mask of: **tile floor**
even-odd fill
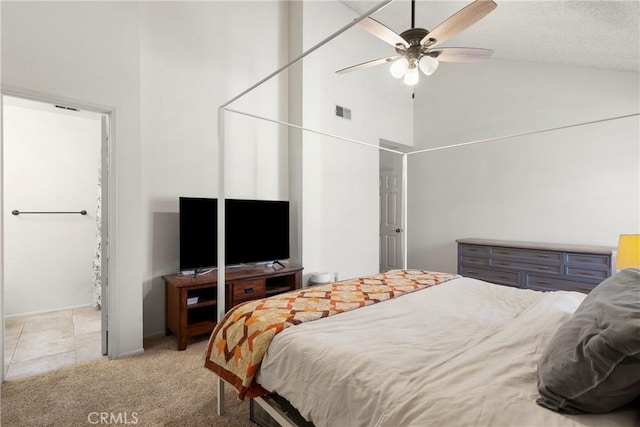
[[[12,317],[5,319],[5,380],[13,380],[39,374],[102,357],[101,348],[101,312],[92,307],[84,307],[33,315]]]

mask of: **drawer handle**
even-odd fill
[[[548,266],[538,265],[535,267],[538,269],[544,270],[548,270],[549,268]]]
[[[499,254],[509,255],[511,253],[508,251],[498,251]]]
[[[537,257],[540,258],[548,258],[551,256],[547,254],[537,254]]]
[[[545,285],[546,284],[550,284],[550,281],[544,280],[537,280],[536,283],[537,284]]]
[[[578,287],[577,289],[581,291],[583,291],[587,293],[589,293],[592,289],[593,288]]]
[[[579,258],[578,261],[581,262],[590,262],[591,260],[587,258]]]
[[[507,262],[506,262],[498,262],[498,266],[499,265],[507,266],[511,264]]]
[[[248,287],[244,288],[244,293],[247,294],[255,292],[253,291],[255,290],[251,287]]]
[[[479,272],[474,270],[467,270],[469,274],[479,274]]]
[[[586,272],[578,272],[579,275],[588,276],[592,276],[593,274],[594,273]]]
[[[478,250],[479,249],[471,248],[467,248],[467,251],[470,252],[477,252]]]
[[[500,278],[505,279],[510,279],[510,276],[504,275],[499,275],[496,277]]]
[[[468,258],[468,261],[471,262],[477,262],[480,260],[477,258]]]

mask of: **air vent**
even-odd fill
[[[59,105],[55,105],[56,108],[58,108],[73,111],[79,111],[79,109],[71,107]]]
[[[352,119],[351,118],[351,110],[341,106],[336,105],[336,116],[344,118],[348,120]]]

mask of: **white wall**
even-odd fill
[[[118,267],[110,282],[118,285],[117,300],[112,302],[119,313],[110,323],[120,331],[114,356],[141,351],[143,334],[153,334],[164,330],[164,285],[160,276],[178,271],[177,198],[181,195],[216,197],[217,190],[217,107],[282,64],[286,62],[286,3],[270,2],[197,2],[101,3],[54,2],[50,3],[2,3],[2,84],[94,104],[112,106],[117,109],[117,151],[112,154],[118,172],[117,200],[112,201],[118,226],[115,232],[119,248],[111,264]],[[236,137],[236,145],[229,150],[228,196],[285,199],[288,193],[286,132],[261,124],[240,122],[229,126],[229,132]],[[279,99],[287,90],[280,78],[249,104],[261,106],[260,111],[286,116],[286,102]],[[254,31],[259,35],[258,39],[246,36]]]
[[[138,4],[131,2],[2,2],[2,63],[1,76],[3,88],[13,87],[32,93],[37,92],[86,104],[113,107],[117,133],[112,136],[112,165],[118,179],[111,184],[116,199],[110,200],[112,251],[109,279],[115,299],[110,301],[116,315],[110,318],[112,356],[116,357],[142,351],[142,273],[145,261],[143,256],[141,232],[142,216],[141,189],[140,96]]]
[[[409,159],[409,266],[456,272],[456,239],[467,237],[616,246],[619,234],[640,232],[640,151],[639,118],[626,119],[441,151],[411,155]],[[415,109],[417,146],[426,148],[539,130],[639,112],[639,77],[637,73],[609,71],[557,65],[492,61],[481,64],[444,64],[419,90]],[[433,104],[427,98],[440,100]]]
[[[302,188],[298,198],[302,198],[302,228],[303,262],[306,275],[316,271],[337,272],[340,279],[365,275],[379,271],[379,154],[377,150],[330,138],[303,132],[300,159],[302,166]],[[388,46],[358,26],[344,33],[304,59],[302,63],[302,123],[304,127],[377,145],[380,138],[413,145],[412,107],[411,90],[400,87],[398,82],[390,77],[387,65],[341,75],[334,74],[336,70],[390,54]],[[335,2],[303,2],[303,48],[308,49],[355,18],[356,14],[343,5]],[[335,116],[336,104],[351,109],[351,121]]]
[[[10,210],[33,211],[87,211],[87,215],[5,215],[4,220],[4,244],[7,249],[4,268],[4,300],[5,316],[55,310],[92,304],[93,261],[96,241],[96,202],[101,143],[101,117],[98,113],[77,112],[57,109],[51,104],[37,103],[3,96],[4,201]]]
[[[178,196],[218,197],[217,108],[286,62],[287,54],[287,29],[286,4],[273,1],[247,2],[217,2],[147,2],[140,5],[140,28],[141,120],[143,184],[145,261],[143,294],[144,302],[144,335],[164,332],[164,282],[161,275],[176,273],[179,267]],[[272,124],[227,113],[226,180],[226,197],[231,198],[272,199],[288,200],[288,160],[286,131]],[[279,77],[258,92],[236,102],[233,107],[277,119],[286,119],[286,79]]]
[[[302,138],[302,130],[294,128],[288,128],[289,150],[289,183],[291,246],[291,261],[299,265],[303,265],[304,251],[302,229],[303,222],[302,207],[304,198],[303,191],[303,170],[302,157],[303,153]],[[287,100],[288,108],[287,121],[298,126],[302,125],[303,115],[303,74],[302,63],[298,62],[287,69]],[[288,57],[292,59],[299,56],[303,51],[303,31],[304,27],[303,16],[303,2],[289,2],[288,13]]]

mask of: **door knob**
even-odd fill
[[[402,229],[400,228],[398,228],[394,231],[397,233],[403,232],[402,231]]]

